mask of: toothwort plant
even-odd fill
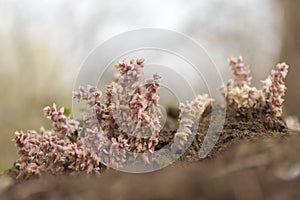
[[[238,110],[241,108],[245,108],[247,109],[252,108],[261,109],[265,109],[267,113],[279,117],[282,115],[282,111],[283,97],[285,94],[286,88],[284,80],[286,76],[288,71],[288,67],[285,63],[277,64],[276,68],[273,70],[266,80],[262,81],[263,85],[262,89],[260,90],[255,87],[251,87],[251,80],[250,71],[249,67],[244,64],[242,57],[229,59],[229,65],[233,72],[234,79],[229,80],[226,86],[221,89],[226,99],[227,105],[229,107]]]
[[[111,84],[107,86],[104,103],[100,102],[101,93],[96,87],[88,86],[87,89],[80,87],[79,92],[74,92],[73,97],[80,101],[86,101],[91,108],[91,112],[85,121],[83,130],[95,129],[98,125],[98,135],[102,135],[106,138],[106,142],[99,138],[96,143],[91,144],[89,148],[98,153],[97,157],[105,158],[106,163],[116,167],[121,166],[126,160],[126,152],[139,153],[153,153],[155,146],[159,143],[157,138],[161,128],[160,121],[162,114],[158,107],[159,96],[157,92],[160,86],[160,75],[154,74],[152,79],[143,82],[143,75],[142,71],[144,59],[131,60],[129,64],[125,61],[117,63],[116,67],[119,71],[119,73]],[[145,162],[149,162],[148,158],[144,158]],[[98,147],[105,144],[108,147]],[[89,136],[83,138],[89,138]]]
[[[15,138],[14,140],[16,145],[19,149],[18,153],[21,157],[16,161],[16,165],[19,170],[18,178],[28,178],[32,176],[39,176],[45,173],[55,175],[68,171],[72,173],[78,173],[83,171],[87,173],[100,173],[101,169],[101,163],[93,157],[90,152],[85,149],[81,140],[79,140],[76,134],[78,127],[78,122],[64,115],[64,108],[57,110],[55,103],[53,106],[44,108],[45,116],[52,121],[54,127],[50,130],[45,130],[42,126],[39,132],[33,130],[26,132],[19,131],[15,132]]]
[[[180,102],[180,111],[179,120],[179,127],[176,133],[175,134],[174,142],[171,147],[171,152],[174,154],[179,151],[180,153],[185,149],[187,148],[189,143],[188,142],[189,139],[194,139],[194,135],[197,131],[198,125],[200,118],[205,110],[205,109],[211,105],[212,99],[206,94],[204,95],[198,95],[194,101],[188,102],[184,104]]]
[[[16,131],[14,140],[19,150],[20,158],[16,161],[16,165],[19,170],[17,178],[28,178],[32,176],[40,176],[45,173],[55,175],[67,172],[74,173],[84,172],[90,174],[99,174],[104,169],[104,165],[118,167],[129,161],[128,153],[134,154],[134,158],[141,157],[144,164],[151,164],[152,155],[158,142],[158,138],[162,125],[162,114],[158,106],[159,97],[158,93],[161,78],[158,74],[154,74],[152,79],[144,81],[143,76],[144,59],[137,59],[129,62],[123,61],[116,64],[118,74],[113,82],[107,86],[104,98],[101,91],[95,86],[80,87],[78,91],[73,93],[73,98],[84,102],[88,105],[89,111],[83,119],[79,121],[74,120],[71,116],[66,116],[64,108],[58,109],[55,104],[51,107],[44,108],[44,115],[52,121],[52,130],[45,130],[42,126],[40,131]],[[236,110],[254,108],[263,110],[275,117],[281,117],[283,99],[286,89],[284,79],[287,74],[288,66],[284,63],[278,64],[265,81],[261,90],[251,86],[250,68],[243,63],[242,57],[229,59],[229,65],[233,71],[234,79],[230,80],[222,90],[227,102],[227,106]],[[207,107],[211,105],[212,99],[207,95],[198,95],[195,100],[180,104],[179,126],[170,149],[172,154],[179,154],[185,149],[196,132],[200,118]]]

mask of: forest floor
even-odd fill
[[[0,199],[53,199],[57,200],[64,199],[184,199],[297,199],[300,195],[300,132],[289,130],[282,119],[267,115],[260,111],[242,112],[238,114],[233,110],[227,110],[224,127],[215,146],[205,159],[200,159],[198,153],[211,123],[211,113],[208,109],[201,119],[198,133],[189,148],[180,159],[170,166],[158,171],[144,174],[130,174],[107,169],[99,176],[88,176],[84,175],[70,176],[48,176],[27,180],[14,180],[14,169],[0,177]],[[178,125],[177,122],[178,110],[169,108],[167,122],[161,133],[158,149],[169,143],[173,139]]]

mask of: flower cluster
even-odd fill
[[[188,102],[186,104],[180,103],[179,127],[175,135],[174,142],[171,147],[171,152],[174,154],[179,151],[180,152],[187,148],[188,142],[189,139],[193,139],[193,134],[197,131],[199,120],[205,109],[211,105],[212,99],[206,94],[204,95],[198,95],[194,101]]]
[[[85,89],[81,87],[78,92],[74,92],[73,97],[79,101],[86,101],[91,108],[91,112],[86,115],[83,128],[80,134],[84,140],[88,140],[91,136],[85,134],[86,130],[93,130],[98,127],[98,133],[93,134],[97,139],[86,141],[89,150],[97,153],[96,157],[105,157],[105,162],[117,167],[122,165],[126,160],[126,152],[139,153],[152,153],[155,147],[158,143],[158,135],[161,129],[161,125],[160,121],[162,114],[158,106],[159,95],[157,93],[160,86],[160,77],[156,74],[153,75],[153,79],[143,81],[143,75],[142,71],[144,59],[131,60],[129,64],[125,61],[117,63],[116,68],[120,71],[116,78],[111,84],[107,86],[104,103],[100,103],[101,93],[97,88],[90,86]],[[101,134],[104,138],[99,138]],[[102,145],[99,149],[99,144]]]
[[[78,127],[78,122],[64,115],[64,108],[57,110],[55,103],[52,107],[46,107],[44,110],[45,116],[53,122],[53,126],[52,130],[46,130],[42,127],[39,132],[32,130],[25,133],[21,131],[15,133],[15,141],[16,145],[19,149],[18,153],[20,156],[16,163],[19,170],[18,178],[28,178],[32,176],[39,176],[45,173],[55,175],[60,174],[66,171],[70,171],[74,173],[84,172],[89,173],[100,173],[100,169],[101,165],[99,161],[92,157],[91,153],[85,149],[81,140],[79,140],[76,134]]]
[[[272,70],[271,75],[267,79],[263,81],[263,88],[260,90],[255,87],[251,87],[251,79],[249,67],[244,64],[242,57],[229,59],[229,65],[233,71],[234,79],[229,80],[225,87],[222,88],[222,91],[226,99],[227,106],[235,109],[244,108],[265,108],[267,112],[273,115],[278,117],[282,115],[282,109],[283,97],[285,93],[286,89],[284,79],[287,75],[288,67],[285,63],[278,64],[275,70]]]
[[[74,92],[73,97],[80,101],[82,100],[87,101],[92,110],[87,116],[94,116],[92,120],[87,120],[83,130],[92,130],[96,128],[95,126],[98,122],[99,128],[98,130],[104,138],[97,137],[95,132],[92,136],[88,135],[82,136],[83,140],[89,140],[86,145],[92,152],[96,152],[103,162],[111,166],[118,167],[129,161],[127,153],[133,153],[136,157],[141,156],[144,163],[149,163],[151,159],[151,155],[154,151],[155,147],[158,143],[158,136],[162,127],[160,122],[162,114],[158,106],[159,95],[157,93],[160,86],[160,75],[154,74],[152,79],[143,81],[143,75],[142,71],[144,59],[137,59],[136,61],[132,60],[128,63],[125,61],[117,63],[116,67],[119,71],[119,73],[111,84],[107,86],[104,103],[101,103],[99,98],[96,102],[95,97],[101,97],[101,92],[95,88],[90,86],[86,89],[80,87],[79,92]],[[211,103],[211,99],[206,95],[200,95],[193,101],[180,104],[180,111],[179,128],[175,136],[174,142],[171,146],[171,152],[175,154],[185,148],[188,143],[188,139],[197,131],[198,123],[201,116],[204,111]],[[91,104],[89,102],[93,102],[97,105]]]
[[[264,81],[263,82],[263,92],[266,103],[271,113],[275,114],[277,116],[281,116],[282,114],[282,105],[284,101],[283,97],[287,88],[286,87],[284,80],[287,75],[288,71],[288,65],[285,63],[279,63],[281,64],[277,64],[276,69],[272,71],[270,76]]]
[[[229,65],[233,71],[234,79],[233,83],[234,81],[235,86],[240,87],[240,88],[246,85],[250,85],[251,83],[252,78],[250,74],[250,70],[249,66],[247,66],[243,63],[243,59],[241,56],[237,58],[233,58],[229,59]]]

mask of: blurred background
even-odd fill
[[[42,125],[49,127],[50,123],[43,119],[42,108],[55,102],[59,106],[71,107],[72,100],[71,96],[73,84],[82,62],[97,45],[117,34],[134,29],[149,27],[170,29],[183,33],[191,37],[203,46],[222,74],[225,81],[231,76],[226,59],[231,56],[243,55],[245,61],[250,65],[253,72],[255,86],[260,86],[259,80],[264,79],[275,65],[282,60],[290,64],[290,72],[287,79],[288,89],[286,100],[286,114],[300,116],[300,108],[298,104],[300,97],[300,93],[298,89],[300,70],[297,66],[300,62],[300,13],[300,0],[279,1],[275,0],[234,0],[230,1],[218,0],[205,1],[193,0],[164,0],[140,1],[126,0],[120,1],[112,0],[108,1],[100,0],[73,1],[61,0],[41,1],[0,0],[0,143],[0,171],[8,169],[16,158],[16,151],[12,139],[16,130],[38,129]]]

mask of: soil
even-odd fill
[[[282,118],[275,118],[259,110],[241,110],[237,111],[232,109],[227,109],[223,128],[216,144],[205,158],[206,159],[212,158],[228,150],[230,146],[245,141],[256,141],[265,138],[272,138],[276,137],[283,138],[289,135],[287,126]],[[200,149],[208,130],[209,126],[215,126],[210,122],[212,121],[211,108],[208,108],[204,113],[200,121],[198,132],[193,139],[194,139],[191,145],[180,158],[179,161],[187,163],[200,161],[199,154]],[[159,140],[160,142],[156,149],[159,149],[173,141],[178,125],[178,120],[179,110],[175,108],[171,108],[167,111],[169,117],[165,126],[161,133]],[[216,113],[221,113],[223,108],[218,105]],[[214,120],[214,122],[218,122],[221,120]]]
[[[183,156],[174,164],[162,170],[145,174],[128,174],[107,169],[101,176],[88,176],[84,175],[51,177],[47,176],[36,179],[15,181],[13,177],[14,168],[7,174],[0,177],[0,199],[130,199],[258,199],[297,199],[300,195],[300,132],[288,130],[284,121],[280,118],[275,118],[266,114],[262,111],[254,111],[246,112],[242,110],[238,112],[227,109],[225,123],[221,135],[216,145],[204,160],[199,158],[198,153],[208,129],[211,119],[211,113],[208,108],[201,120],[198,133],[192,144]],[[160,135],[158,149],[171,142],[177,129],[178,109],[169,109],[167,122]]]

